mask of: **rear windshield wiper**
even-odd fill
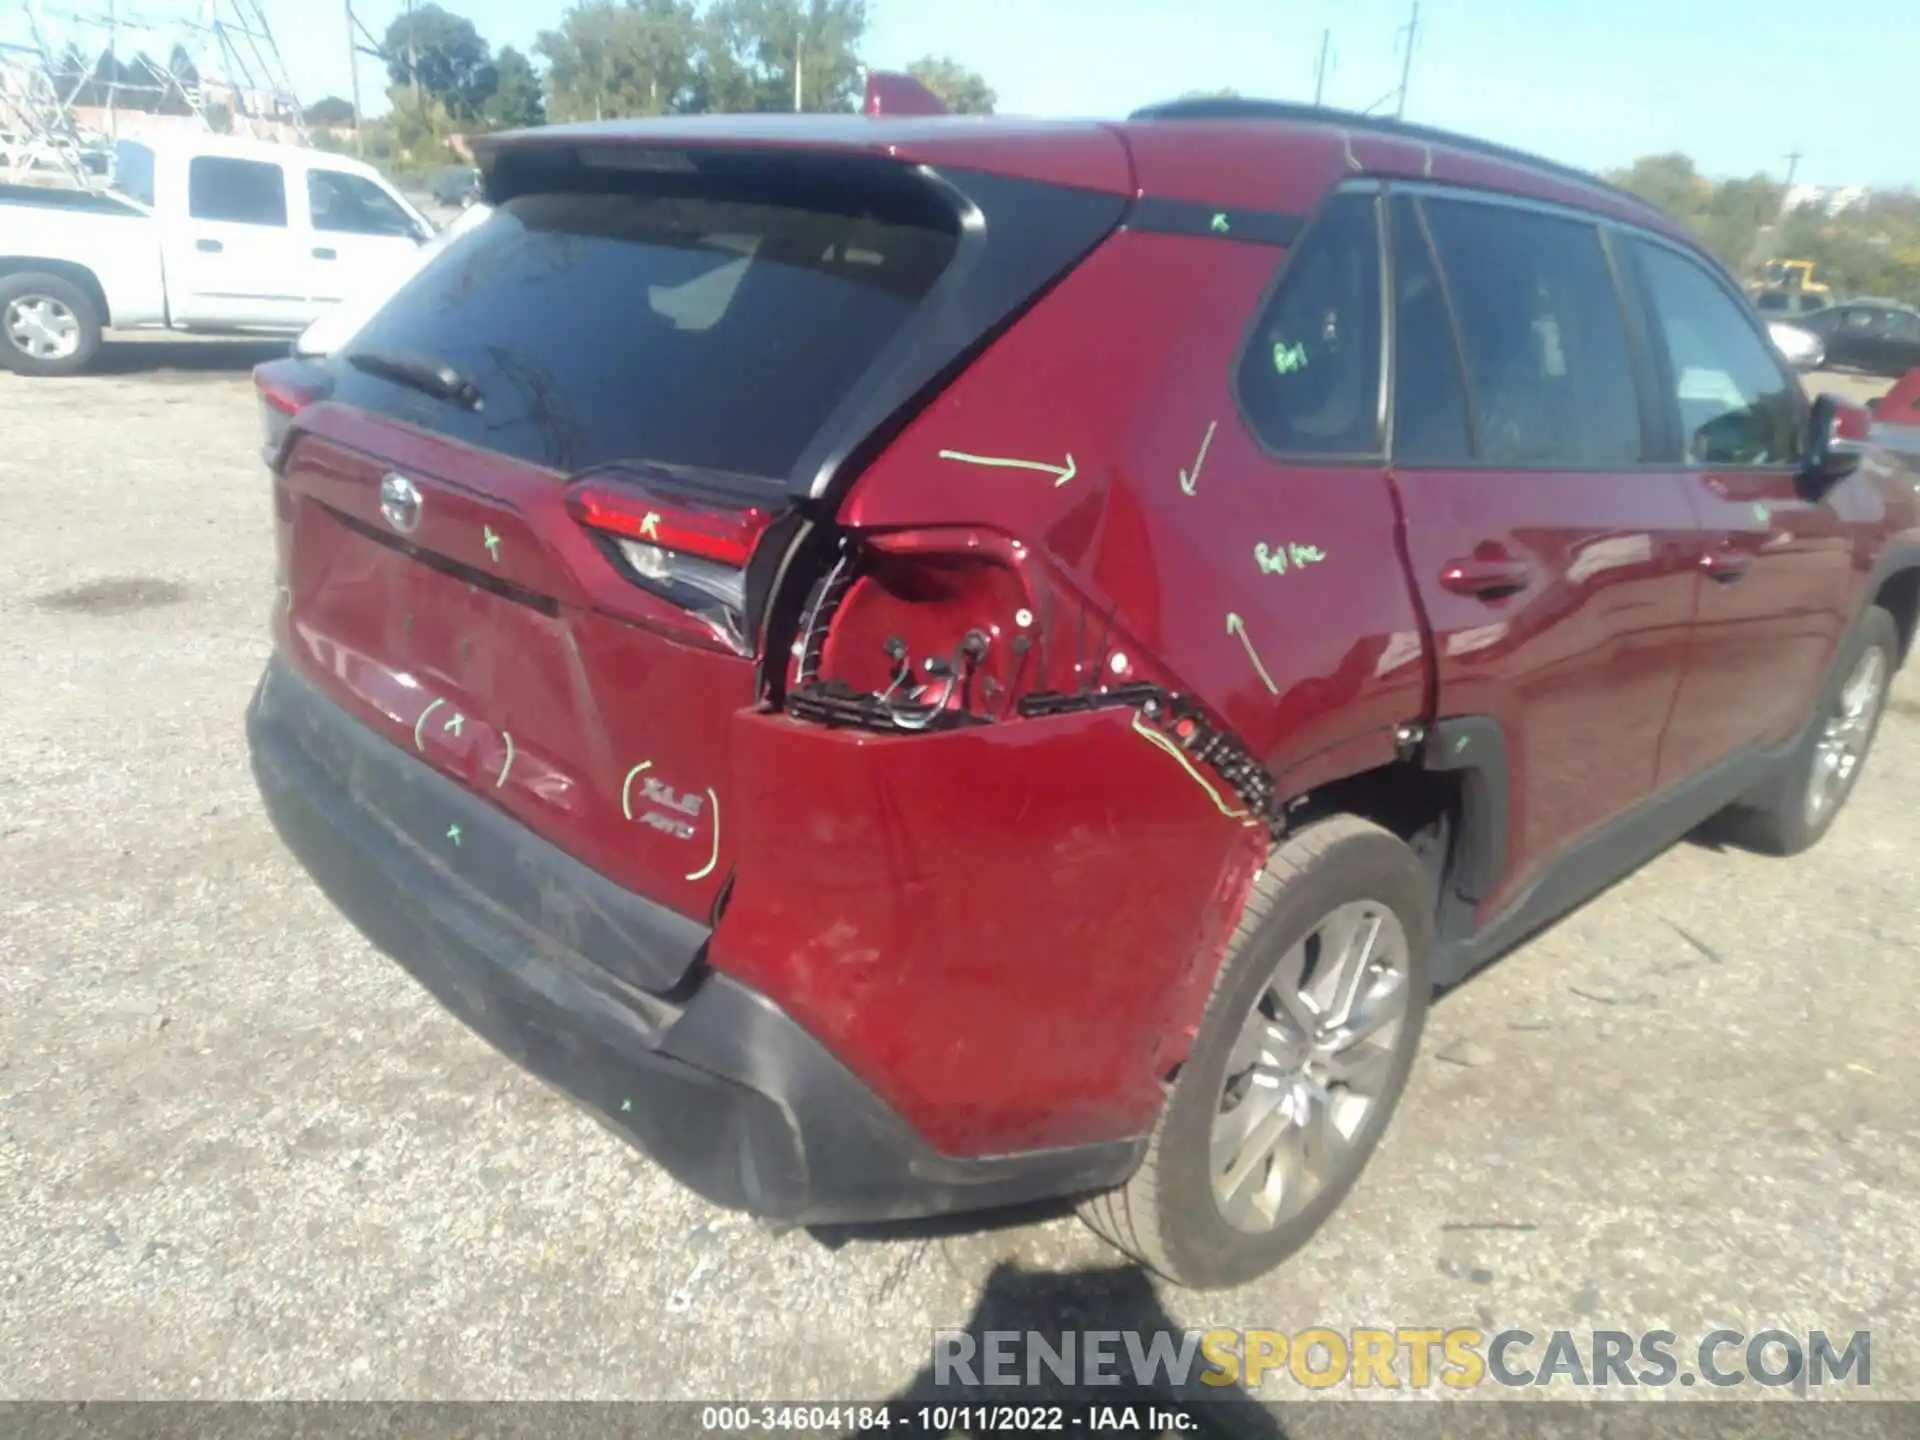
[[[350,365],[361,371],[457,404],[468,410],[477,411],[483,407],[483,396],[473,382],[449,365],[426,358],[381,351],[350,352],[345,358]]]

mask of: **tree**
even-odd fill
[[[549,112],[556,121],[654,115],[689,109],[701,26],[690,0],[580,0],[564,13],[559,28],[540,33],[533,50],[548,61]]]
[[[906,72],[943,100],[951,112],[958,114],[993,114],[997,96],[979,73],[967,69],[949,56],[928,56],[912,62]]]
[[[471,21],[451,13],[430,0],[396,17],[383,36],[382,49],[394,87],[416,88],[458,121],[475,121],[498,85],[489,44],[481,38]]]
[[[862,90],[857,48],[867,26],[865,0],[717,0],[707,13],[708,29],[702,55],[701,108],[764,111],[794,110],[797,67],[801,108],[810,111],[850,111],[857,108]]]
[[[355,125],[357,117],[351,102],[338,96],[329,95],[309,106],[304,113],[304,120],[307,125],[318,128],[331,128]]]
[[[1911,191],[1875,191],[1862,203],[1830,216],[1822,206],[1808,204],[1781,215],[1782,185],[1761,174],[1715,182],[1700,175],[1689,156],[1671,154],[1644,157],[1609,177],[1661,207],[1689,229],[1737,273],[1750,274],[1767,258],[1812,259],[1817,279],[1842,296],[1873,294],[1920,301],[1920,197]]]
[[[546,118],[541,81],[528,57],[509,45],[501,49],[493,60],[498,83],[483,112],[484,118],[491,127],[498,129],[523,128],[543,124]]]

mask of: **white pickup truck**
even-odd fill
[[[170,132],[117,143],[111,191],[87,192],[0,186],[0,366],[31,375],[74,374],[91,361],[106,329],[297,335],[339,303],[412,271],[435,228],[371,168],[325,152],[205,134]]]

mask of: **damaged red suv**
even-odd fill
[[[1582,174],[1440,132],[1285,105],[1195,101],[1104,123],[744,116],[551,128],[482,142],[490,218],[444,250],[334,357],[261,370],[279,541],[276,651],[248,715],[255,772],[277,830],[340,910],[476,1032],[595,1112],[711,1201],[802,1224],[882,1220],[1073,1195],[1105,1235],[1169,1278],[1204,1287],[1245,1281],[1303,1244],[1353,1184],[1405,1085],[1430,997],[1720,812],[1775,852],[1816,841],[1855,784],[1920,604],[1914,476],[1869,443],[1865,413],[1804,397],[1735,283],[1663,214]]]

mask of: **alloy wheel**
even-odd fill
[[[1805,801],[1806,821],[1814,827],[1824,822],[1846,794],[1864,760],[1885,693],[1888,676],[1887,655],[1877,646],[1869,646],[1862,654],[1838,694],[1817,741]]]
[[[1269,1232],[1304,1209],[1333,1180],[1383,1102],[1394,1065],[1409,1001],[1409,944],[1399,918],[1384,904],[1359,900],[1336,907],[1285,954],[1252,1006],[1230,1054],[1210,1135],[1210,1159],[1214,1198],[1224,1220],[1248,1234]]]

